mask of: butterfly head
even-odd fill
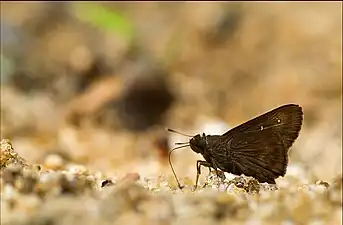
[[[199,134],[190,139],[190,146],[193,151],[197,153],[203,154],[206,148],[207,144],[206,136],[204,133],[202,136]]]

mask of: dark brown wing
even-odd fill
[[[221,136],[229,137],[234,135],[238,133],[246,133],[257,132],[261,130],[261,126],[264,130],[268,129],[272,129],[275,134],[275,132],[280,135],[286,146],[286,148],[290,148],[298,136],[302,125],[303,115],[301,106],[293,104],[287,104],[279,107],[259,116],[252,119],[230,130]]]
[[[248,176],[253,176],[261,182],[275,183],[274,179],[285,175],[288,162],[288,151],[298,136],[301,128],[303,117],[302,109],[299,105],[290,104],[279,107],[234,128],[221,136],[222,140],[215,143],[212,149],[216,149],[216,153],[212,154],[214,162],[221,170],[232,173],[237,175],[244,174]]]

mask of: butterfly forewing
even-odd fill
[[[271,129],[277,132],[285,138],[285,141],[289,139],[293,142],[297,138],[302,125],[303,115],[302,109],[299,105],[289,104],[277,108],[257,117],[246,122],[230,130],[221,136],[228,137],[240,133],[245,133],[258,132],[262,130]],[[292,143],[288,143],[287,142],[287,146],[291,146]]]
[[[239,175],[244,174],[248,176],[253,176],[261,182],[275,183],[274,179],[285,174],[288,161],[288,151],[298,136],[301,128],[303,116],[302,108],[297,105],[290,104],[279,107],[249,121],[232,129],[221,136],[222,140],[215,142],[218,144],[212,146],[212,150],[217,152],[213,154],[215,162],[221,170]]]

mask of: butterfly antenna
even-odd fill
[[[172,129],[167,128],[167,131],[179,134],[185,136],[189,137],[193,137],[193,136],[181,133],[181,132],[176,131]]]
[[[171,162],[171,153],[176,150],[182,148],[190,146],[188,145],[184,145],[182,146],[176,147],[172,149],[169,153],[168,159],[169,157],[169,163],[175,178],[178,184],[178,186],[181,190],[183,188],[180,183],[177,177],[173,166]]]

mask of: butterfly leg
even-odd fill
[[[212,159],[213,167],[215,170],[217,178],[218,190],[219,192],[220,184],[220,179],[223,179],[223,177],[219,175],[218,167],[215,161],[213,160]]]
[[[209,171],[209,175],[210,175],[212,171],[210,166],[209,168],[208,166]]]
[[[199,176],[201,173],[201,166],[210,167],[208,168],[212,167],[212,164],[206,161],[204,161],[198,160],[196,164],[197,169],[197,173],[195,185],[194,190],[195,191],[197,187]]]

